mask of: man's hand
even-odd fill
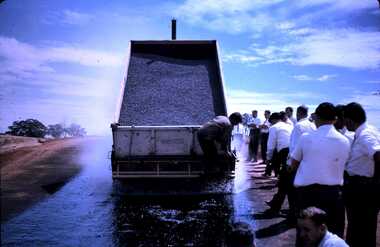
[[[290,174],[291,173],[297,170],[300,164],[300,161],[298,161],[293,158],[291,158],[291,164],[292,165],[288,166],[287,170]]]
[[[289,165],[286,167],[286,170],[288,173],[292,173],[295,168],[293,166]]]

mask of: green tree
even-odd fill
[[[25,119],[27,120],[15,121],[14,121],[12,125],[8,127],[9,131],[5,133],[8,134],[17,136],[21,136],[36,137],[41,138],[45,136],[47,132],[47,128],[44,124],[39,121],[35,119]]]
[[[66,133],[70,136],[77,137],[85,136],[86,134],[86,132],[84,128],[83,128],[78,124],[72,123],[69,127],[65,129]]]
[[[59,138],[63,135],[65,130],[63,126],[61,125],[63,124],[56,124],[52,125],[48,125],[47,135],[48,134],[49,134],[55,138]]]

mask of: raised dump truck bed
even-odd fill
[[[223,84],[216,41],[172,41],[131,41],[126,75],[122,87],[121,95],[115,123],[111,125],[113,136],[112,169],[114,178],[137,177],[195,177],[203,173],[202,152],[197,139],[196,134],[201,125],[218,115],[227,115]],[[221,165],[225,170],[232,170],[233,166],[229,163]]]

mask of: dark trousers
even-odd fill
[[[218,153],[215,141],[206,139],[201,135],[198,132],[198,140],[201,148],[204,154],[204,157],[206,164],[207,162],[207,166],[205,167],[206,171],[209,171],[212,167],[216,166],[218,155]]]
[[[266,165],[265,171],[265,175],[269,176],[271,175],[273,170],[274,170],[274,167],[280,167],[278,159],[278,153],[276,148],[273,152],[271,161],[270,163]],[[277,171],[277,174],[275,170],[275,174],[277,177],[278,173]]]
[[[289,207],[289,217],[295,217],[295,192],[293,184],[296,172],[295,171],[291,173],[287,171],[286,160],[289,152],[288,148],[281,150],[278,154],[281,164],[281,170],[279,174],[278,189],[277,193],[273,197],[271,201],[270,200],[271,209],[275,211],[279,211],[281,209],[282,205],[285,200],[286,196],[288,197]]]
[[[273,169],[276,175],[278,175],[280,173],[280,169],[282,168],[286,168],[287,157],[288,157],[289,152],[289,148],[283,148],[278,152],[276,156],[274,166],[273,164]]]
[[[347,234],[346,239],[349,246],[354,247],[360,246],[375,247],[376,245],[377,217],[379,213],[380,205],[379,201],[380,199],[380,184],[373,181],[369,178],[354,176],[345,178],[344,193],[344,198],[346,207],[348,224],[347,229]]]
[[[249,149],[251,157],[257,159],[258,150],[260,137],[260,129],[251,129],[250,132],[250,138]]]
[[[261,155],[264,162],[267,160],[266,154],[267,150],[267,145],[269,134],[270,133],[261,133],[260,139],[261,149]]]
[[[342,186],[330,186],[324,185],[315,184],[307,186],[301,187],[296,188],[296,207],[297,213],[306,208],[312,206],[319,208],[323,210],[327,213],[327,225],[329,230],[343,239],[345,220],[345,215],[343,199],[342,194]]]

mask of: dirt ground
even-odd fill
[[[56,140],[48,140],[35,138],[6,136],[0,136],[0,156],[1,178],[1,222],[5,221],[21,212],[43,198],[56,191],[81,170],[81,166],[79,162],[78,156],[84,146],[91,138],[67,138]]]

